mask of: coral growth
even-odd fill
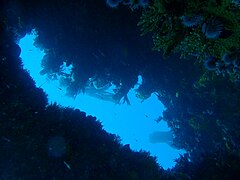
[[[169,1],[165,0],[155,0],[146,11],[144,11],[138,24],[142,29],[142,35],[150,32],[153,34],[154,50],[163,51],[165,55],[169,55],[171,53],[180,53],[182,57],[191,56],[195,56],[201,62],[205,62],[205,65],[209,63],[204,61],[209,57],[213,57],[219,60],[218,64],[223,63],[224,70],[221,69],[218,73],[224,75],[228,74],[231,80],[238,81],[240,76],[238,61],[233,60],[234,64],[233,66],[228,66],[228,62],[225,64],[227,60],[223,58],[227,58],[225,53],[229,52],[233,49],[240,49],[240,27],[239,23],[240,19],[240,10],[238,5],[239,1],[224,0],[214,1],[216,0],[206,1],[208,0],[200,1],[192,1],[188,0],[183,2],[178,0],[173,0]]]
[[[206,38],[210,39],[214,39],[219,38],[221,34],[223,31],[224,26],[222,22],[215,17],[211,17],[213,18],[207,19],[207,20],[202,26],[202,30],[203,34],[207,37]]]

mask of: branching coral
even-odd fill
[[[169,2],[165,1],[155,1],[154,5],[149,8],[150,9],[144,12],[140,22],[137,24],[142,27],[142,31],[143,31],[142,35],[146,34],[148,32],[153,32],[154,49],[157,50],[163,49],[164,50],[164,54],[169,55],[171,52],[176,46],[178,41],[181,41],[185,32],[185,31],[182,24],[180,19],[175,16],[174,14],[182,14],[181,10],[175,9],[177,10],[170,9],[169,6],[174,2],[172,1]]]

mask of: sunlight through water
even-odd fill
[[[65,95],[66,93],[65,88],[60,87],[58,80],[49,80],[46,75],[40,75],[40,71],[42,70],[41,61],[44,55],[44,52],[40,50],[33,45],[36,35],[33,30],[33,33],[25,36],[19,43],[21,50],[21,57],[23,62],[24,68],[28,70],[29,73],[34,80],[37,87],[42,87],[48,96],[48,102],[51,103],[56,102],[56,103],[66,107],[68,106],[79,109],[86,112],[89,115],[96,116],[98,120],[102,122],[103,127],[107,132],[116,134],[120,136],[123,144],[130,144],[130,148],[137,151],[141,150],[150,151],[151,155],[156,156],[159,164],[164,168],[172,168],[175,164],[174,159],[178,158],[179,154],[183,154],[184,150],[178,150],[173,148],[166,143],[150,143],[149,138],[150,134],[160,131],[165,132],[170,130],[165,122],[157,123],[155,120],[162,114],[164,107],[154,94],[148,99],[141,103],[141,100],[136,98],[136,94],[133,88],[128,95],[131,105],[123,104],[116,104],[98,99],[84,94],[80,94],[74,99]]]

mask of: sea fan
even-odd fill
[[[203,19],[202,16],[198,15],[195,15],[191,17],[189,16],[182,16],[180,19],[182,20],[182,24],[187,27],[191,27],[196,26],[201,23]]]
[[[124,5],[127,5],[133,10],[140,8],[144,8],[148,6],[149,2],[149,0],[124,0],[122,1]]]
[[[223,62],[227,65],[231,64],[237,60],[238,54],[239,53],[235,52],[230,53],[226,52],[223,56],[222,58]]]
[[[214,39],[219,38],[221,34],[224,30],[224,26],[220,19],[216,18],[217,17],[213,17],[209,19],[202,25],[202,31],[207,38],[210,39]]]
[[[217,63],[216,65],[217,60],[218,59],[212,56],[211,56],[209,57],[208,58],[205,62],[204,64],[207,69],[211,71],[213,71],[217,69]]]
[[[120,3],[124,0],[106,0],[107,5],[111,7],[112,8],[116,8],[119,4]]]

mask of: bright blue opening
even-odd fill
[[[65,90],[59,86],[59,81],[53,81],[46,78],[48,77],[38,74],[42,70],[41,65],[41,61],[44,55],[45,54],[33,45],[36,34],[34,33],[25,36],[19,43],[22,51],[21,56],[24,66],[29,72],[29,73],[36,83],[36,87],[42,87],[48,96],[49,103],[55,102],[63,106],[69,106],[74,108],[78,108],[82,111],[84,111],[89,115],[97,116],[97,119],[101,121],[103,126],[106,131],[120,136],[123,144],[130,144],[130,148],[137,151],[141,150],[150,151],[151,155],[156,156],[159,164],[165,169],[173,167],[175,164],[174,159],[178,158],[179,154],[183,154],[184,150],[177,150],[173,148],[166,143],[151,143],[149,139],[149,135],[157,131],[170,131],[165,122],[157,123],[155,120],[162,114],[164,107],[154,94],[147,100],[141,103],[141,100],[136,98],[134,90],[131,90],[128,95],[131,105],[122,104],[118,105],[82,94],[78,95],[75,99],[65,96]]]

